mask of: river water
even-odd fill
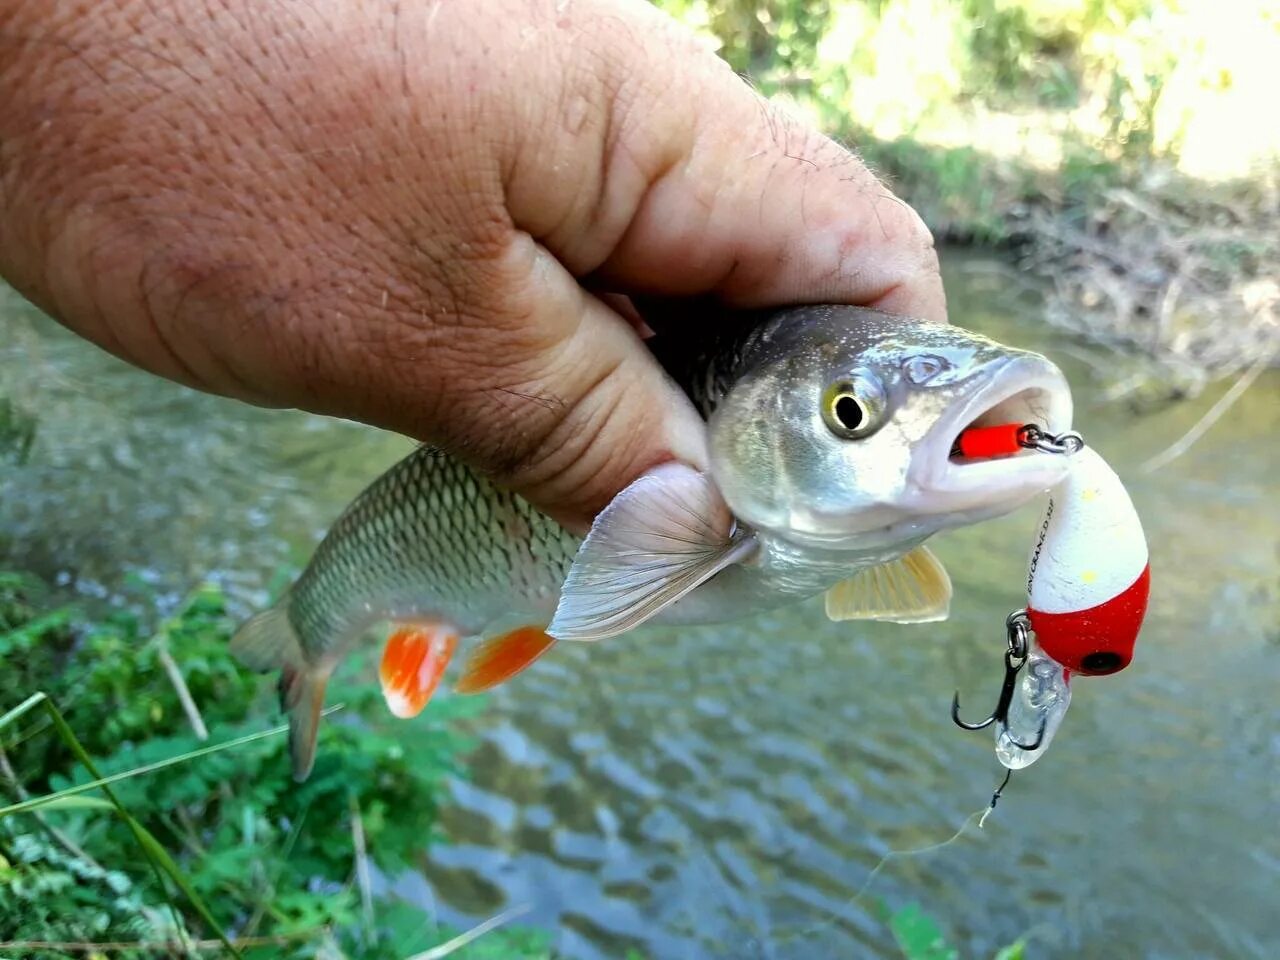
[[[1072,709],[1046,758],[1014,779],[982,831],[972,823],[956,843],[919,855],[894,857],[865,885],[884,855],[942,842],[987,801],[999,775],[988,735],[957,731],[947,713],[956,686],[970,714],[990,705],[999,687],[1004,615],[1018,606],[1038,507],[933,541],[956,586],[950,622],[915,627],[827,623],[819,602],[727,627],[647,631],[596,646],[565,645],[496,695],[475,728],[482,743],[443,813],[446,840],[425,853],[421,873],[397,878],[395,888],[449,924],[468,925],[508,907],[528,907],[521,921],[554,930],[559,956],[621,959],[630,947],[655,958],[844,958],[900,956],[884,916],[911,903],[936,917],[965,958],[983,958],[1022,935],[1039,958],[1272,958],[1280,956],[1280,496],[1280,375],[1265,375],[1192,450],[1153,475],[1138,465],[1182,435],[1222,391],[1141,416],[1105,397],[1113,359],[1038,326],[1036,302],[998,262],[956,254],[945,257],[953,321],[1052,355],[1067,370],[1077,397],[1077,425],[1126,480],[1150,535],[1153,603],[1134,666],[1117,677],[1077,681]],[[203,397],[139,373],[80,342],[0,290],[0,391],[39,411],[41,429],[31,462],[0,489],[0,565],[33,569],[87,594],[109,595],[137,577],[174,596],[212,575],[246,608],[263,600],[268,581],[301,562],[345,502],[408,448],[407,441],[356,425]]]

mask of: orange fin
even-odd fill
[[[395,630],[388,639],[380,665],[379,674],[384,698],[392,715],[403,718],[412,718],[422,711],[435,691],[454,653],[458,640],[457,633],[442,625],[404,626]]]
[[[524,670],[556,642],[539,627],[525,626],[487,640],[477,647],[468,658],[463,675],[454,688],[458,693],[469,694],[487,690],[509,679]]]

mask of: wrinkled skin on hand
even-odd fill
[[[652,464],[673,457],[700,465],[702,428],[691,406],[669,386],[638,335],[626,295],[715,297],[733,307],[837,300],[942,320],[945,310],[931,238],[923,223],[849,152],[764,103],[700,42],[641,0],[406,0],[381,4],[245,0],[0,0],[0,275],[74,330],[139,366],[194,387],[265,405],[294,406],[369,422],[443,445],[579,529],[618,490]]]

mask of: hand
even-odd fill
[[[641,0],[418,0],[378,4],[292,0],[0,0],[0,274],[68,326],[140,367],[195,387],[259,404],[292,406],[365,421],[442,445],[578,528],[639,472],[666,458],[700,464],[702,427],[690,404],[670,387],[627,317],[626,295],[713,296],[734,307],[837,300],[942,320],[945,308],[931,236],[918,218],[846,150],[765,104],[702,44]]]

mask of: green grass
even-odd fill
[[[35,439],[35,418],[29,413],[8,398],[0,397],[0,464],[20,465],[25,462],[29,455]]]
[[[960,960],[960,951],[949,943],[938,922],[917,904],[909,904],[892,912],[888,918],[888,924],[904,960]],[[1026,941],[1022,939],[999,950],[991,960],[1026,960]]]
[[[43,585],[29,576],[0,573],[0,709],[1,786],[11,801],[0,812],[0,956],[39,959],[85,956],[90,944],[110,945],[111,956],[146,958],[201,952],[257,958],[403,958],[444,944],[454,935],[405,902],[363,898],[355,867],[354,827],[358,821],[372,862],[389,873],[411,868],[435,832],[443,777],[461,772],[458,757],[469,746],[457,726],[480,707],[479,699],[446,698],[408,724],[387,719],[375,685],[338,678],[332,699],[347,707],[325,721],[316,771],[305,785],[292,782],[269,682],[241,670],[225,651],[232,625],[219,590],[202,587],[150,630],[151,609],[117,606],[94,618],[52,600]],[[473,959],[550,957],[546,937],[538,931],[501,927],[451,950],[450,956]],[[164,665],[168,656],[179,665],[209,734],[201,740]]]

